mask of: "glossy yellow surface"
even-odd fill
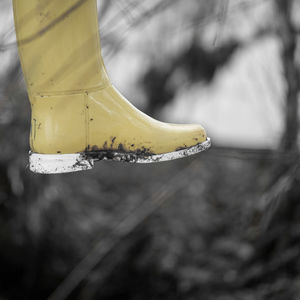
[[[100,150],[114,150],[136,152],[140,151],[155,154],[166,153],[193,146],[206,140],[206,133],[200,125],[178,125],[159,122],[139,111],[126,100],[110,83],[102,60],[99,37],[96,0],[13,0],[15,21],[20,57],[32,107],[32,121],[30,143],[32,151],[43,154],[72,153]]]

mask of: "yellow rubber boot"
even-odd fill
[[[164,161],[184,157],[207,149],[210,145],[210,141],[202,127],[198,125],[178,125],[159,122],[142,113],[133,106],[111,85],[102,60],[99,36],[96,0],[13,0],[15,23],[21,63],[27,86],[32,109],[32,119],[30,139],[30,170],[40,173],[62,173],[89,169],[93,167],[94,161],[110,159],[120,161],[143,163]]]

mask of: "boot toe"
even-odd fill
[[[181,144],[177,147],[180,148],[186,148],[191,147],[204,142],[207,140],[207,135],[205,130],[201,125],[193,124],[189,124],[187,125],[177,125],[180,129],[177,135],[176,139]]]

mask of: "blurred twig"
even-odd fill
[[[297,44],[297,37],[292,22],[292,0],[275,0],[278,18],[278,35],[282,43],[282,59],[284,72],[286,83],[286,100],[285,123],[285,129],[282,136],[280,147],[281,150],[295,159],[283,160],[277,160],[273,170],[273,181],[269,190],[263,198],[263,203],[265,203],[265,212],[261,221],[261,230],[264,231],[268,229],[269,225],[275,218],[283,202],[287,199],[287,195],[291,188],[299,167],[299,156],[298,139],[299,131],[298,108],[298,95],[300,91],[299,72],[295,60],[295,56]]]
[[[298,113],[298,95],[300,91],[300,74],[295,61],[295,56],[297,45],[297,38],[292,20],[292,0],[276,0],[277,10],[279,19],[278,34],[282,42],[282,58],[287,87],[286,96],[285,130],[282,139],[282,149],[289,151],[297,149],[298,151],[298,146],[297,141],[299,128]]]
[[[283,199],[285,199],[287,194],[290,190],[295,179],[298,173],[300,165],[297,163],[293,165],[280,177],[278,179],[267,192],[263,195],[262,200],[262,210],[264,213],[260,226],[260,232],[264,232],[268,229],[271,222],[275,214],[278,210]]]
[[[244,1],[240,1],[235,4],[229,6],[229,2],[225,12],[227,13],[224,15],[230,17],[233,13],[241,12],[239,11],[241,10],[254,9],[254,8],[267,2],[270,2],[274,0],[255,0],[257,1],[251,0],[246,0]],[[183,29],[189,29],[192,27],[203,27],[207,25],[212,21],[210,20],[220,20],[224,14],[224,10],[217,10],[214,14],[210,15],[203,19],[201,18],[186,24],[183,27]]]
[[[229,6],[230,2],[230,0],[224,0],[222,1],[221,2],[221,11],[219,21],[219,28],[215,36],[215,38],[213,42],[213,45],[216,46],[221,36],[221,34],[224,28],[227,16]]]
[[[217,145],[213,145],[213,148],[206,154],[209,158],[210,156],[215,157],[222,157],[231,158],[239,160],[263,160],[267,161],[274,162],[280,161],[285,162],[297,161],[298,156],[298,152],[294,151],[295,152],[288,152],[280,150],[260,149],[244,148],[232,147]]]
[[[135,27],[140,25],[147,21],[158,13],[160,13],[172,5],[173,5],[177,2],[173,1],[168,0],[170,1],[165,1],[156,3],[149,8],[145,9],[140,9],[140,14],[127,20],[127,26],[124,28],[120,28],[120,34],[121,38],[117,41],[114,44],[111,48],[109,53],[107,53],[107,57],[114,55],[121,49],[123,44],[126,39],[126,34]],[[111,24],[117,24],[120,18],[119,14],[124,12],[128,10],[127,8],[123,8],[121,12],[119,12],[111,18],[111,20],[106,23],[102,30],[104,33],[102,36],[102,41],[105,41],[111,33],[107,28],[111,28]],[[135,8],[137,11],[137,7],[142,7],[144,3],[139,3]]]

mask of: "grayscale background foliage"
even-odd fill
[[[44,176],[30,173],[27,166],[29,146],[30,108],[16,47],[11,0],[0,0],[0,299],[96,300],[101,299],[240,300],[295,300],[300,298],[300,183],[299,162],[300,0],[131,0],[99,0],[99,20],[104,59],[112,81],[134,105],[150,115],[164,121],[202,123],[214,142],[211,151],[186,159],[153,165],[130,165],[106,162],[99,163],[92,171],[64,175]]]

